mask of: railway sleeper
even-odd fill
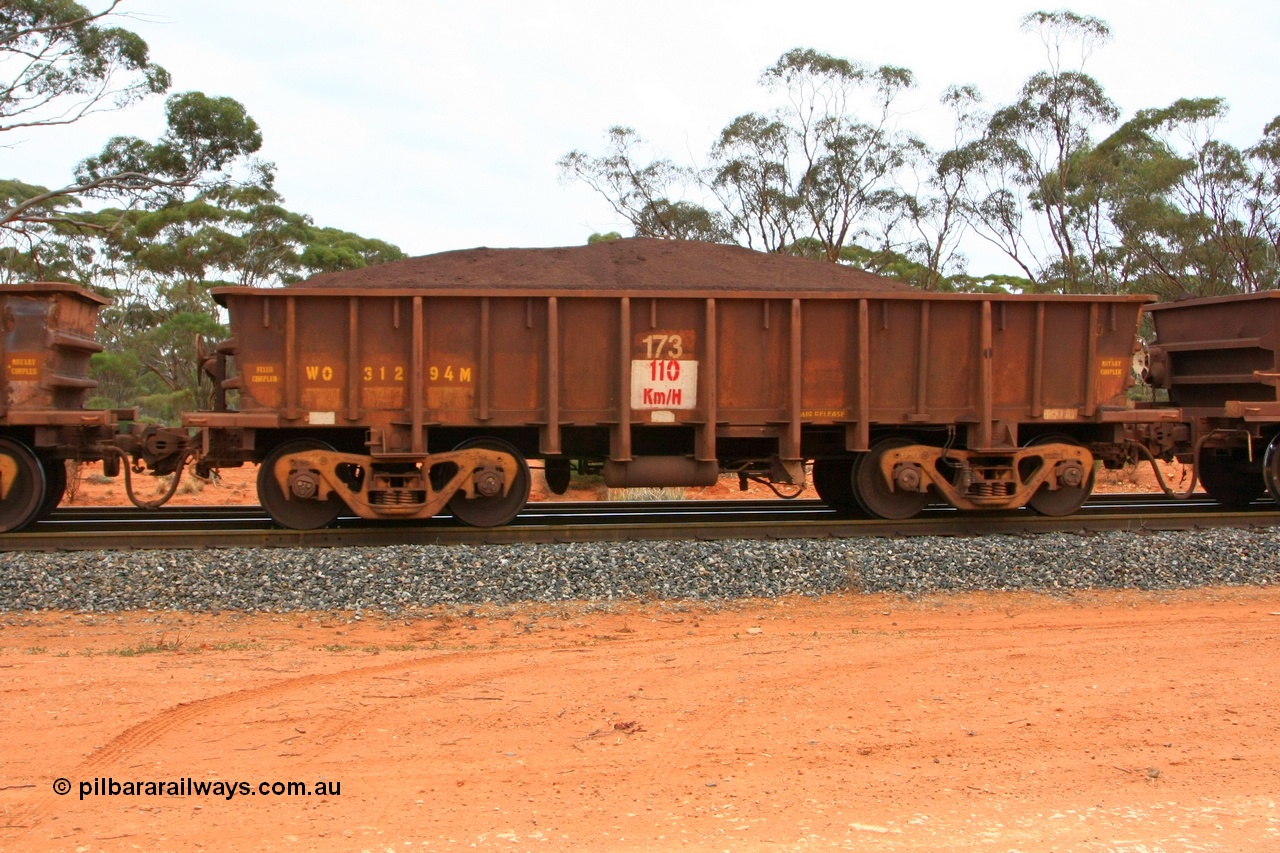
[[[1029,505],[1041,510],[1050,503],[1071,503],[1075,501],[1036,502],[1039,493],[1081,493],[1081,501],[1091,491],[1094,457],[1087,448],[1072,443],[1053,442],[1006,450],[967,450],[914,444],[885,449],[879,456],[879,471],[890,491],[924,493],[932,486],[951,505],[964,510],[1014,509]]]
[[[454,500],[474,501],[518,499],[523,507],[524,497],[513,493],[523,476],[527,481],[527,466],[516,452],[485,447],[470,447],[392,462],[367,456],[314,448],[280,455],[273,460],[271,473],[284,501],[325,502],[336,496],[355,514],[366,519],[423,519],[435,516]],[[270,510],[269,500],[263,503]]]

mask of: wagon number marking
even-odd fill
[[[673,360],[682,358],[684,354],[683,339],[680,334],[651,334],[642,339],[646,347],[646,360],[657,360],[666,359]]]
[[[385,382],[388,378],[388,369],[385,365],[376,367],[368,366],[363,367],[363,380],[369,382],[375,380],[375,368],[377,372],[376,379]],[[393,369],[392,381],[400,382],[404,380],[404,366],[396,365]]]
[[[432,382],[444,381],[448,382],[473,383],[473,368],[469,366],[446,364],[429,366],[427,370],[428,380]],[[388,381],[397,382],[405,382],[405,367],[401,365],[388,366],[383,365],[377,366],[366,366],[362,368],[362,377],[365,382],[384,382]]]

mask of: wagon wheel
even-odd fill
[[[855,456],[819,459],[813,463],[812,476],[813,485],[821,500],[842,517],[856,517],[862,514],[854,492],[852,478]]]
[[[509,524],[525,506],[530,492],[530,476],[528,466],[519,451],[507,442],[494,438],[479,438],[466,441],[457,446],[455,450],[478,448],[498,451],[510,454],[516,459],[518,470],[509,492],[505,495],[500,492],[492,496],[477,495],[469,499],[461,489],[449,500],[447,507],[457,520],[474,527],[495,527]]]
[[[1091,469],[1083,483],[1078,486],[1061,485],[1057,490],[1051,490],[1047,483],[1042,485],[1028,501],[1027,506],[1039,515],[1054,517],[1071,515],[1080,509],[1091,494],[1095,480],[1095,472]],[[1038,437],[1029,442],[1027,446],[1033,446],[1041,444],[1060,443],[1079,446],[1079,442],[1068,436],[1051,434]],[[1024,479],[1035,471],[1033,469],[1021,472]]]
[[[300,439],[280,445],[271,452],[259,467],[257,478],[257,489],[260,502],[275,522],[285,528],[305,530],[316,529],[329,525],[337,518],[345,507],[345,503],[332,492],[325,500],[307,499],[285,494],[274,475],[275,463],[283,457],[291,454],[317,450],[334,451],[330,445],[315,439]]]
[[[49,517],[60,503],[66,493],[67,481],[67,461],[60,459],[45,459],[43,463],[46,482],[44,498],[35,516],[35,520],[43,520]]]
[[[1263,464],[1263,477],[1266,488],[1273,500],[1280,501],[1280,432],[1270,442],[1265,453]]]
[[[16,469],[6,495],[0,502],[0,533],[20,529],[34,520],[46,496],[46,482],[44,469],[36,455],[24,445],[10,439],[0,438],[0,454],[12,461]]]
[[[1201,448],[1196,461],[1197,475],[1206,492],[1218,503],[1230,509],[1241,509],[1263,495],[1267,487],[1265,465],[1260,466],[1257,460],[1249,462],[1246,448]]]
[[[907,519],[918,514],[930,501],[929,493],[891,488],[880,471],[881,458],[889,451],[917,443],[902,437],[894,437],[880,441],[854,463],[852,475],[852,485],[857,503],[871,516],[893,520]]]
[[[570,460],[566,459],[546,459],[544,472],[545,480],[550,491],[557,495],[564,495],[569,488],[572,472]]]

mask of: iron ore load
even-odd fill
[[[232,334],[206,366],[221,390],[215,410],[186,415],[184,425],[201,430],[203,465],[215,468],[260,461],[259,494],[266,511],[287,528],[320,528],[347,510],[367,518],[425,519],[446,509],[463,522],[486,527],[511,522],[529,496],[529,459],[541,459],[552,491],[564,491],[573,471],[599,472],[609,486],[703,486],[725,473],[764,480],[784,494],[805,485],[808,463],[821,498],[843,513],[906,519],[939,498],[961,509],[1031,508],[1054,516],[1075,511],[1090,493],[1096,460],[1120,465],[1134,422],[1147,417],[1126,404],[1142,297],[927,294],[841,267],[729,247],[676,241],[626,240],[568,249],[473,250],[416,258],[350,273],[325,275],[285,289],[220,288],[213,293],[229,312]]]

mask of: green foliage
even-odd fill
[[[942,292],[992,293],[997,294],[1035,292],[1035,285],[1029,280],[1021,277],[1000,275],[990,275],[975,277],[959,273],[952,275],[939,275],[936,270],[914,260],[908,255],[886,247],[871,249],[855,245],[847,245],[841,250],[840,263],[910,284],[922,290]],[[813,251],[811,247],[807,256],[813,257]]]
[[[910,70],[886,64],[878,68],[804,47],[789,50],[762,72],[760,83],[781,98],[778,109],[743,113],[726,125],[708,152],[706,170],[695,171],[664,158],[638,158],[639,138],[631,128],[613,127],[605,155],[596,158],[575,150],[560,160],[563,177],[587,182],[636,228],[637,235],[680,236],[732,240],[751,248],[849,264],[910,282],[923,289],[1059,292],[1152,292],[1168,297],[1262,290],[1280,286],[1280,117],[1266,126],[1258,144],[1241,150],[1212,138],[1213,126],[1227,111],[1221,98],[1182,98],[1166,107],[1139,110],[1126,122],[1100,82],[1084,70],[1093,51],[1112,41],[1111,27],[1100,18],[1059,10],[1031,12],[1020,23],[1044,45],[1045,67],[1028,75],[1012,102],[988,110],[974,86],[950,85],[940,99],[953,116],[954,138],[950,147],[936,151],[897,127],[896,97],[916,82]],[[1002,251],[1022,273],[1013,277],[969,275],[959,241],[968,234],[985,240]],[[712,204],[705,206],[688,197],[695,183]]]
[[[8,0],[0,6],[0,54],[11,58],[8,81],[0,91],[0,131],[45,125],[69,123],[99,109],[119,109],[143,97],[164,92],[169,88],[169,73],[149,60],[147,44],[139,36],[122,28],[103,26],[100,22],[114,11],[121,0],[113,0],[104,11],[91,12],[80,4],[63,0]]]
[[[716,241],[727,239],[729,232],[721,216],[697,204],[671,197],[681,193],[682,187],[694,181],[694,172],[665,158],[656,159],[645,165],[639,165],[637,149],[645,144],[631,127],[615,126],[607,131],[606,154],[595,157],[578,150],[571,151],[556,162],[563,180],[581,180],[606,199],[615,212],[634,226],[636,236],[670,239],[694,239]]]
[[[134,405],[134,401],[144,393],[154,393],[160,389],[146,386],[144,380],[145,372],[138,354],[129,350],[96,352],[90,359],[90,373],[98,382],[95,397],[88,403],[88,408],[123,408]]]
[[[169,422],[184,404],[189,408],[210,406],[213,388],[200,380],[196,367],[202,341],[220,340],[227,335],[210,289],[227,285],[267,286],[296,281],[316,273],[358,268],[404,257],[394,245],[331,228],[316,227],[309,217],[286,210],[273,187],[272,169],[261,165],[253,183],[220,186],[187,200],[156,209],[106,212],[120,223],[113,231],[96,237],[94,280],[116,302],[103,310],[100,337],[108,348],[90,364],[101,394],[116,406],[141,405],[145,418]]]
[[[729,216],[729,228],[749,247],[777,253],[796,240],[801,227],[802,199],[794,192],[791,168],[793,134],[787,124],[780,119],[753,113],[738,117],[725,127],[710,153],[709,186]]]
[[[762,85],[785,94],[787,107],[772,115],[748,113],[729,123],[711,149],[709,168],[700,172],[661,157],[645,162],[638,152],[644,142],[631,127],[618,126],[608,129],[605,154],[594,156],[575,149],[557,161],[564,180],[581,180],[606,199],[616,214],[631,223],[637,236],[740,242],[769,252],[782,252],[806,238],[816,238],[823,248],[822,260],[837,262],[844,245],[863,233],[881,236],[875,220],[892,217],[902,198],[891,178],[923,147],[919,141],[890,127],[894,99],[915,82],[910,70],[892,66],[873,67],[799,47],[784,54],[761,75]],[[712,194],[723,212],[684,198],[695,185]]]
[[[200,383],[196,365],[204,341],[220,339],[227,333],[210,289],[219,285],[272,286],[322,272],[356,268],[403,257],[393,245],[314,224],[309,217],[287,210],[274,187],[274,166],[250,159],[263,143],[260,128],[237,100],[185,91],[165,102],[166,130],[154,141],[118,135],[77,164],[70,184],[52,189],[15,180],[0,181],[0,281],[58,280],[82,283],[116,299],[103,311],[100,336],[107,350],[92,357],[90,370],[99,383],[93,404],[118,409],[139,404],[144,418],[172,423],[180,411],[209,405],[212,389]],[[0,3],[0,79],[0,133],[74,123],[90,113],[118,109],[169,89],[169,74],[149,60],[146,42],[128,30],[107,25],[120,0],[107,0],[101,12],[64,0],[22,0]]]
[[[383,241],[364,237],[337,229],[309,226],[302,234],[302,249],[297,258],[299,268],[307,274],[315,274],[362,268],[404,258],[404,253],[397,247]],[[287,280],[289,276],[281,276]]]
[[[121,136],[108,140],[99,153],[81,160],[69,185],[52,189],[11,182],[0,191],[0,230],[11,244],[34,246],[54,233],[112,230],[114,222],[80,214],[85,199],[109,199],[129,209],[154,208],[179,201],[189,187],[215,185],[229,180],[231,168],[261,148],[261,131],[242,105],[231,99],[189,92],[171,96],[166,103],[166,130],[156,142]],[[92,113],[123,108],[147,96],[161,94],[170,87],[170,74],[149,60],[148,45],[135,33],[103,23],[113,15],[121,0],[113,0],[104,10],[93,12],[68,0],[20,0],[0,4],[0,132],[28,131],[44,127],[71,124]]]
[[[762,74],[762,83],[772,90],[785,92],[788,107],[778,114],[797,159],[792,190],[805,219],[805,230],[823,243],[826,261],[838,261],[841,248],[861,234],[873,232],[876,219],[891,212],[901,196],[892,177],[909,162],[918,140],[892,129],[891,120],[895,98],[915,83],[910,70],[892,66],[874,68],[807,49],[790,50]],[[765,124],[763,132],[781,133]]]

